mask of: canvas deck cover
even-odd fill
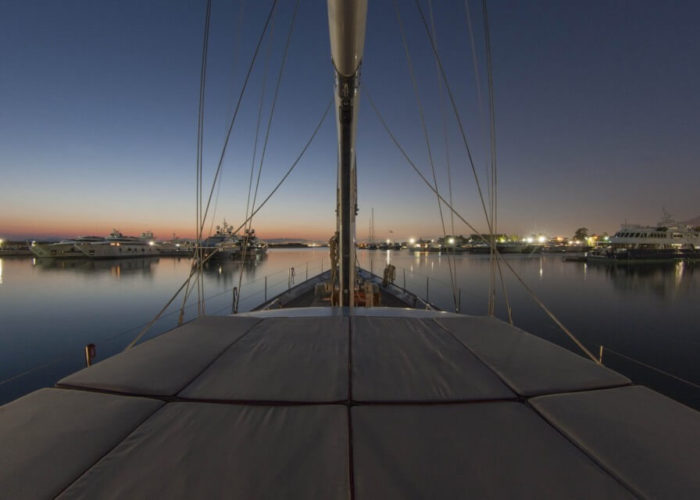
[[[353,311],[327,308],[253,313],[232,317],[204,317],[59,381],[56,388],[40,390],[0,408],[0,492],[9,498],[384,498],[700,498],[700,416],[697,412],[630,381],[616,373],[493,318],[481,318],[434,312],[382,309]]]

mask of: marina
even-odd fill
[[[25,258],[3,259],[0,312],[5,322],[1,365],[3,381],[12,375],[41,367],[0,387],[4,401],[39,387],[49,386],[84,365],[83,345],[96,343],[97,363],[122,350],[165,300],[188,267],[190,259],[161,258],[98,260],[33,261]],[[507,257],[565,323],[576,324],[576,334],[591,350],[606,344],[605,365],[698,409],[700,391],[615,355],[620,352],[694,382],[700,378],[696,361],[697,343],[694,333],[694,300],[700,287],[700,275],[692,268],[642,266],[636,269],[565,264],[558,255],[515,256]],[[298,283],[328,267],[328,249],[271,249],[266,259],[245,265],[239,320],[244,322],[245,312],[277,294],[294,287]],[[389,261],[396,266],[396,282],[402,288],[404,278],[409,289],[448,312],[454,309],[447,282],[449,275],[446,259],[436,253],[417,254],[406,251],[358,251],[360,265],[379,274]],[[462,312],[474,318],[486,312],[483,290],[488,286],[488,256],[468,255],[458,256]],[[231,313],[231,295],[240,271],[239,262],[224,262],[205,269],[207,315],[226,315]],[[529,297],[517,293],[511,299],[516,324],[570,350],[576,349],[547,317],[533,314]],[[178,306],[155,326],[149,337],[175,326]],[[86,306],[96,313],[95,322],[86,321],[81,312]],[[154,346],[148,365],[156,369],[157,352],[166,348]],[[45,313],[28,317],[21,304]],[[187,320],[197,316],[194,302],[188,309]],[[297,393],[309,384],[294,381]],[[72,386],[87,382],[63,382]],[[398,384],[390,393],[397,397]],[[64,356],[56,362],[57,352]],[[290,282],[293,267],[295,279]]]
[[[415,5],[452,107],[478,190],[487,236],[470,223],[447,192],[440,192],[398,3],[394,6],[432,167],[432,184],[403,148],[360,79],[368,5],[366,0],[329,0],[327,13],[333,97],[298,157],[265,199],[258,203],[258,185],[272,117],[271,111],[253,193],[257,135],[251,166],[244,222],[236,229],[225,224],[207,239],[209,210],[250,69],[230,122],[207,202],[203,188],[204,102],[212,2],[206,2],[197,131],[196,236],[191,258],[161,257],[152,233],[130,238],[115,230],[105,239],[69,240],[36,248],[35,258],[0,259],[0,304],[3,320],[0,395],[9,402],[0,407],[0,489],[13,498],[149,497],[350,498],[564,497],[569,498],[693,498],[700,494],[700,414],[695,307],[699,279],[693,259],[668,259],[658,266],[623,266],[613,262],[565,262],[560,255],[540,253],[545,241],[497,241],[495,126],[490,35],[486,4],[482,5],[490,119],[490,160],[488,196],[484,196],[460,116],[437,50],[435,35],[419,2]],[[374,243],[374,211],[369,248],[357,250],[358,174],[364,161],[357,136],[361,94],[398,150],[436,199],[443,228],[443,241],[430,241],[421,249]],[[335,116],[337,163],[335,230],[326,248],[271,250],[253,231],[253,218],[286,180],[329,115]],[[456,238],[447,234],[446,213],[479,236],[478,252],[456,252]],[[636,251],[625,238],[648,238],[647,229],[631,235],[624,229],[610,241],[613,254]],[[278,5],[272,2],[250,63],[252,69]],[[295,5],[276,83],[280,83],[299,3]]]
[[[0,401],[7,402],[34,389],[47,386],[84,366],[83,346],[93,343],[97,346],[97,362],[121,351],[169,297],[190,265],[190,258],[157,257],[121,260],[38,260],[16,257],[3,259],[0,292],[0,316],[4,318],[0,367],[0,381],[29,372],[0,385]],[[700,392],[683,383],[616,356],[612,351],[627,355],[693,382],[700,381],[697,359],[698,340],[695,336],[694,299],[700,291],[700,274],[695,266],[642,264],[635,266],[593,265],[563,262],[560,255],[508,256],[509,260],[564,322],[596,353],[601,345],[612,349],[604,364],[691,406],[700,409]],[[270,249],[266,258],[246,262],[221,262],[204,268],[207,314],[222,315],[231,314],[233,287],[238,285],[238,274],[244,269],[239,309],[247,311],[328,268],[328,248],[308,249]],[[417,254],[406,251],[357,251],[361,266],[381,276],[388,260],[396,266],[396,283],[446,311],[454,311],[447,259],[437,254]],[[484,292],[488,287],[488,256],[464,254],[456,257],[458,286],[461,291],[461,313],[480,316],[488,312]],[[576,349],[544,314],[533,311],[531,299],[509,281],[515,325],[568,349]],[[177,325],[178,306],[173,306],[148,336],[159,334]],[[96,312],[94,321],[83,322],[80,312],[87,307]],[[196,316],[196,305],[192,300],[186,310],[186,320]],[[506,319],[505,309],[498,308],[497,315]],[[294,268],[294,282],[290,283],[290,269]]]

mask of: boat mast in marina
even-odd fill
[[[335,70],[335,96],[338,137],[337,225],[339,257],[339,306],[354,306],[355,260],[355,220],[357,208],[356,179],[356,153],[355,149],[356,127],[359,104],[359,71],[362,60],[364,45],[367,5],[367,1],[328,0],[328,13],[332,60]]]

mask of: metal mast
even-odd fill
[[[355,146],[356,126],[359,103],[359,71],[363,54],[367,7],[367,0],[328,0],[328,11],[332,61],[335,69],[335,98],[338,141],[337,229],[338,233],[340,305],[353,307],[354,303],[355,253],[355,220],[357,208],[356,181],[356,155]]]

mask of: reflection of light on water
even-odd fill
[[[543,259],[544,258],[540,257],[539,264],[539,276],[541,280],[543,277]]]
[[[390,265],[391,261],[391,250],[387,250],[386,255],[386,265]]]
[[[120,265],[116,265],[110,269],[112,276],[113,276],[117,279],[119,279],[121,274],[121,267]]]
[[[588,267],[586,262],[584,262],[583,266],[583,270],[584,280],[586,280],[587,276]]]
[[[0,258],[0,284],[4,283],[3,282],[3,259]]]
[[[676,263],[675,268],[675,284],[677,287],[680,283],[683,277],[684,271],[684,261],[680,261]]]

